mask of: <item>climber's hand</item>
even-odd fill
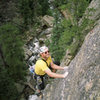
[[[68,66],[63,67],[64,70],[67,71],[68,71]]]
[[[67,70],[63,75],[63,78],[66,78],[68,74]]]

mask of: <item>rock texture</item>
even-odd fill
[[[52,27],[53,25],[54,18],[50,16],[46,15],[43,17],[43,23],[45,23],[48,27]]]
[[[91,32],[89,32],[85,39],[83,44],[80,50],[76,56],[71,62],[69,65],[69,74],[67,78],[63,79],[55,79],[51,84],[47,85],[46,89],[44,90],[43,99],[44,100],[100,100],[100,18],[98,14],[100,14],[100,10],[98,9],[97,14],[94,18],[96,19],[97,23],[97,24],[93,29]],[[91,5],[99,5],[98,7],[100,6],[99,4],[100,2],[99,0],[93,0],[91,3]],[[64,63],[60,64],[63,65],[63,64]],[[98,18],[95,17],[97,16]],[[96,3],[98,4],[95,4]]]

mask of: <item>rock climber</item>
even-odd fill
[[[46,74],[51,77],[56,78],[65,78],[68,74],[68,70],[66,69],[68,69],[67,65],[66,67],[62,67],[55,64],[54,64],[50,55],[48,47],[44,46],[42,46],[42,48],[41,46],[39,50],[40,58],[40,59],[36,61],[35,68],[35,75],[36,73],[35,77],[36,75],[37,87],[38,93],[41,93],[41,89],[42,91],[45,87],[45,84],[44,79]],[[64,74],[58,74],[51,71],[50,67],[54,69],[61,70],[67,70]]]

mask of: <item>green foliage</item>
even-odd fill
[[[49,45],[50,45],[50,47],[52,54],[55,59],[56,60],[61,61],[61,60],[65,54],[66,50],[69,49],[71,53],[72,56],[76,56],[75,55],[79,49],[82,44],[82,43],[84,40],[84,38],[88,32],[91,27],[87,28],[90,24],[92,24],[90,20],[89,21],[88,16],[84,16],[81,22],[81,25],[79,25],[79,21],[82,17],[89,3],[88,0],[82,0],[84,1],[78,0],[72,0],[64,2],[62,0],[57,4],[56,0],[55,2],[57,6],[58,5],[62,10],[66,10],[66,7],[68,11],[69,9],[70,14],[73,19],[73,24],[71,20],[67,20],[62,17],[62,21],[59,21],[60,14],[57,14],[57,9],[55,9],[56,13],[54,17],[55,17],[56,23],[54,25],[54,29],[51,39],[52,40]],[[58,21],[59,23],[59,24],[57,23]]]
[[[70,53],[72,56],[72,58],[75,56],[79,49],[79,41],[77,40],[73,43],[71,43],[68,47],[69,51],[70,49]]]
[[[48,13],[49,9],[49,5],[48,0],[38,0],[38,1],[41,6],[41,14],[42,16],[48,14],[50,13]]]
[[[72,27],[71,22],[70,20],[63,20],[62,25],[64,27],[64,31],[63,29],[64,33],[63,31],[62,34],[59,40],[59,44],[61,48],[65,51],[67,46],[71,44],[73,40],[73,38],[75,34],[73,28],[75,27]]]
[[[19,36],[19,32],[17,28],[14,26],[10,24],[7,24],[0,27],[0,42],[2,46],[2,50],[3,52],[4,58],[6,62],[9,67],[7,69],[9,76],[13,79],[15,80],[13,81],[17,81],[22,79],[22,80],[24,79],[25,71],[25,67],[24,56],[24,52],[22,48],[23,44],[23,43]]]
[[[61,34],[63,30],[63,28],[60,23],[60,20],[57,16],[55,17],[56,19],[54,23],[53,33],[51,37],[52,43],[50,43],[50,50],[52,53],[52,54],[56,61],[58,61],[63,57],[61,56],[55,56],[58,55],[62,55],[60,52],[61,48],[60,50],[58,42],[60,38],[60,36],[63,34]],[[59,15],[59,12],[56,12],[57,15]]]
[[[23,20],[23,23],[22,24],[24,28],[25,29],[29,28],[29,25],[33,25],[39,21],[38,18],[38,17],[42,15],[42,16],[46,14],[49,14],[50,10],[49,9],[49,5],[48,0],[19,0],[19,12]]]
[[[46,47],[47,45],[49,48],[50,40],[46,39],[48,40],[45,40]]]
[[[56,7],[62,6],[62,5],[67,3],[69,1],[67,0],[54,0],[53,2]]]
[[[8,75],[7,70],[2,68],[4,66],[0,66],[0,100],[15,100],[18,94],[18,93],[14,84],[13,79],[12,80],[10,76],[9,78],[9,73]]]
[[[27,28],[29,24],[33,24],[35,22],[36,18],[36,17],[38,14],[39,12],[40,14],[40,6],[38,2],[36,1],[38,0],[19,0],[19,6],[18,4],[19,10],[20,15],[21,14],[23,21],[23,25],[25,29]]]
[[[62,5],[59,7],[61,10],[65,10],[67,8],[66,5]]]
[[[19,80],[24,81],[26,73],[26,68],[25,64],[26,66],[24,59],[24,52],[22,48],[23,44],[23,43],[20,37],[20,33],[18,29],[19,28],[17,28],[13,25],[9,23],[8,24],[2,25],[0,28],[0,46],[1,46],[0,50],[3,50],[1,51],[3,52],[0,51],[0,55],[1,55],[1,52],[2,53],[3,57],[3,58],[0,56],[0,96],[0,100],[15,100],[17,98],[18,94],[17,87],[16,89],[15,83],[21,81]],[[4,64],[5,63],[7,64]]]
[[[74,18],[78,22],[83,15],[85,10],[85,11],[89,3],[87,0],[70,0],[70,1],[68,1],[68,4],[66,5],[70,11],[70,12],[72,12],[73,15],[74,16]],[[68,5],[68,6],[67,5]]]

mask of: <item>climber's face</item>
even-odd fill
[[[44,52],[40,54],[45,60],[50,56],[49,50],[47,49],[46,48]]]

